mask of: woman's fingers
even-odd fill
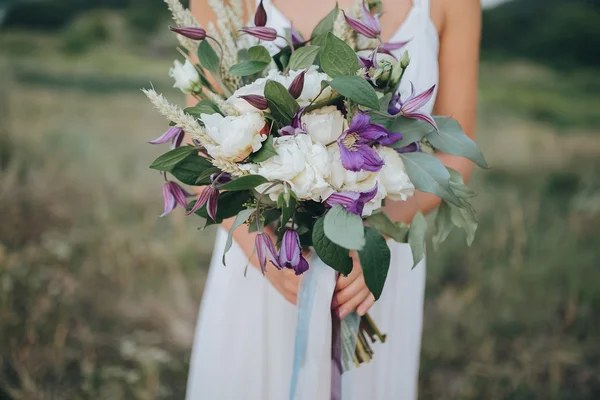
[[[340,319],[343,319],[366,299],[367,299],[370,294],[369,288],[364,287],[363,289],[350,299],[341,306],[339,307],[338,312]]]
[[[336,283],[336,292],[343,289],[350,285],[353,281],[357,279],[357,277],[362,276],[362,269],[359,262],[357,257],[353,257],[353,268],[350,274],[346,277],[347,276],[340,275]]]
[[[364,316],[370,309],[374,304],[375,302],[375,298],[373,294],[369,292],[369,294],[365,300],[358,306],[357,310],[357,314],[361,316]]]
[[[348,285],[342,289],[337,291],[335,294],[335,302],[339,307],[348,301],[362,290],[366,286],[362,274],[355,279]]]

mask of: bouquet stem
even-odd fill
[[[369,362],[372,358],[374,353],[370,344],[378,340],[382,343],[384,343],[386,339],[386,335],[381,333],[371,317],[367,314],[361,317],[359,329],[357,336],[354,358],[354,362],[357,367],[362,363]]]

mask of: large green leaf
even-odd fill
[[[482,153],[476,144],[464,133],[462,128],[456,120],[448,117],[434,117],[440,132],[430,132],[426,137],[433,147],[445,153],[464,157],[469,159],[482,168],[489,168]]]
[[[390,264],[391,257],[391,253],[386,241],[382,235],[370,227],[364,227],[366,243],[363,249],[358,251],[360,261],[363,272],[366,285],[374,296],[376,300],[381,296],[387,276]]]
[[[220,190],[232,191],[236,191],[254,189],[255,187],[268,182],[268,180],[262,176],[258,175],[247,175],[238,178],[230,182],[219,187]]]
[[[250,191],[231,191],[222,193],[219,196],[216,219],[216,221],[214,221],[209,217],[205,206],[201,207],[195,214],[205,219],[206,220],[205,227],[216,224],[220,224],[225,219],[227,219],[237,215],[241,211],[247,209],[246,204],[250,197]],[[196,202],[192,201],[188,205],[187,209],[190,210]]]
[[[379,106],[376,92],[373,88],[364,78],[357,76],[339,76],[330,81],[330,86],[337,92],[343,96],[358,104],[377,110]]]
[[[393,122],[390,128],[391,132],[400,132],[404,137],[399,141],[394,144],[390,147],[397,148],[405,147],[414,142],[419,142],[424,137],[431,133],[436,133],[435,129],[427,122],[415,119],[410,119],[399,115]]]
[[[301,48],[297,50],[291,55],[288,66],[289,70],[295,70],[306,69],[310,67],[313,63],[319,52],[320,48],[319,46],[316,46],[306,46]]]
[[[150,166],[151,169],[162,171],[170,172],[176,164],[183,160],[192,153],[198,150],[193,146],[183,146],[172,150],[162,155],[155,160]]]
[[[271,58],[270,54],[267,49],[263,46],[257,45],[259,46],[254,46],[249,48],[248,51],[248,57],[249,55],[251,61],[255,61],[269,63],[271,62]]]
[[[200,64],[214,75],[216,76],[220,74],[219,68],[220,64],[220,58],[208,42],[207,40],[202,40],[198,48],[198,57]]]
[[[433,248],[437,251],[442,242],[446,239],[454,226],[451,219],[451,209],[452,205],[445,201],[443,201],[438,208],[435,220],[435,226],[436,230],[432,238]]]
[[[413,218],[411,222],[409,231],[408,236],[408,242],[411,248],[413,257],[413,268],[424,258],[425,252],[425,235],[427,228],[427,223],[424,216],[421,212],[417,212]]]
[[[220,170],[212,165],[212,163],[206,158],[199,156],[197,153],[193,152],[184,159],[176,164],[171,170],[170,173],[181,182],[189,185],[198,186],[205,185],[210,183],[210,175],[219,172]]]
[[[252,208],[250,209],[243,210],[238,213],[230,230],[229,230],[222,258],[222,262],[225,266],[226,263],[225,256],[230,249],[233,243],[233,232],[247,220],[257,209]]]
[[[461,203],[450,187],[450,175],[448,171],[441,161],[434,156],[429,154],[419,152],[401,154],[406,171],[411,181],[417,189],[421,191],[435,194],[437,196],[447,200],[460,207]]]
[[[233,65],[229,70],[229,74],[235,76],[247,76],[255,74],[261,71],[267,67],[269,63],[261,61],[243,61]]]
[[[348,212],[340,205],[336,205],[324,216],[324,233],[331,241],[338,245],[347,249],[356,250],[363,248],[365,244],[365,238],[362,220],[360,216]]]
[[[261,148],[257,152],[250,155],[249,161],[256,163],[264,162],[265,161],[278,154],[274,146],[273,142],[273,138],[270,134],[267,139],[263,142]]]
[[[405,224],[401,222],[395,223],[391,221],[387,214],[383,212],[378,212],[366,218],[369,225],[378,231],[382,234],[390,237],[397,242],[402,243],[406,243],[408,236],[408,228]]]
[[[288,91],[281,83],[272,80],[268,80],[265,86],[264,94],[272,114],[280,122],[284,125],[289,124],[299,108],[298,104]]]
[[[326,42],[322,53],[320,56],[320,63],[323,70],[326,74],[333,78],[340,76],[354,76],[356,72],[360,67],[357,55],[352,48],[343,41],[332,34],[328,32]],[[377,99],[375,99],[375,107],[372,108],[378,109]]]
[[[352,271],[353,263],[348,250],[334,243],[325,235],[324,228],[324,218],[319,218],[314,224],[312,232],[312,240],[313,246],[320,259],[332,268],[346,276]]]
[[[462,175],[457,171],[449,167],[446,167],[450,175],[450,187],[455,195],[461,199],[467,199],[476,196],[476,193],[465,185]]]
[[[460,208],[451,205],[450,209],[451,213],[450,217],[453,224],[460,228],[464,229],[467,235],[466,239],[469,246],[471,245],[475,237],[475,233],[477,229],[478,225],[477,219],[474,212],[471,207],[464,207]]]
[[[325,35],[333,30],[333,27],[339,11],[337,2],[333,10],[317,24],[311,35],[312,40],[314,45],[314,38]]]

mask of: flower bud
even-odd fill
[[[169,26],[170,30],[188,38],[194,40],[204,40],[206,37],[206,31],[199,27],[175,27]]]
[[[297,99],[301,94],[303,90],[306,71],[302,71],[299,75],[296,76],[290,85],[289,89],[288,90],[294,99]]]
[[[267,21],[267,15],[265,9],[263,5],[263,1],[261,0],[259,4],[255,13],[254,20],[255,26],[258,27],[263,27],[266,25]]]
[[[260,110],[265,110],[269,107],[267,101],[264,96],[256,95],[251,95],[253,94],[249,95],[244,95],[238,96],[243,99],[251,105],[256,108]]]

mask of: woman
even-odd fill
[[[225,221],[219,232],[200,314],[188,381],[188,400],[218,399],[279,400],[288,398],[297,314],[295,306],[300,280],[292,270],[268,269],[265,278],[256,267],[244,272],[249,260],[252,266],[258,265],[254,250],[254,234],[241,227],[233,233],[236,243],[227,256],[227,267],[221,264],[221,254],[231,221]],[[328,307],[332,291],[341,318],[354,311],[362,316],[367,310],[388,338],[384,345],[375,344],[373,361],[345,374],[344,399],[409,400],[416,399],[425,278],[424,261],[411,271],[412,257],[408,245],[391,241],[392,259],[389,275],[382,295],[377,304],[365,284],[359,262],[355,256],[353,273],[336,281],[333,274],[321,283],[317,293],[316,322],[312,325],[305,364],[296,400],[329,400],[330,342],[331,321]],[[474,137],[480,25],[480,0],[385,0],[381,23],[384,42],[410,41],[406,48],[412,58],[399,92],[406,97],[411,81],[419,93],[436,84],[437,94],[424,111],[451,116],[459,121],[468,135]],[[269,25],[283,33],[293,19],[295,29],[307,38],[318,21],[334,7],[335,0],[284,0],[266,0],[264,4],[268,14]],[[419,192],[407,202],[387,202],[385,210],[393,220],[409,222],[419,209],[426,214],[439,205],[438,197]],[[438,153],[444,164],[457,170],[468,180],[472,166],[467,159]],[[206,26],[214,15],[206,0],[191,0],[192,10],[202,25]],[[340,9],[351,9],[354,0],[339,0]]]

